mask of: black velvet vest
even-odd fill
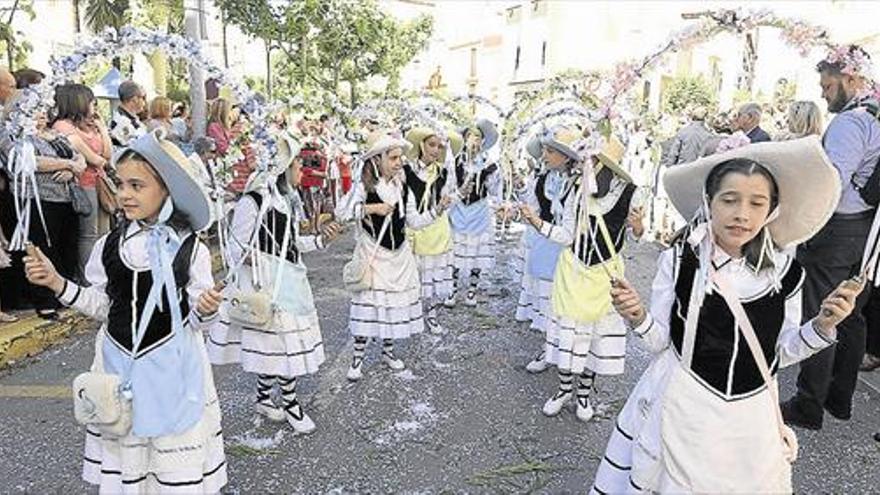
[[[550,171],[548,170],[538,175],[536,180],[534,193],[539,206],[538,214],[541,219],[546,222],[554,223],[554,218],[552,210],[552,199],[545,196],[545,184]],[[561,194],[560,202],[564,204],[571,192],[574,188],[571,184],[571,178]]]
[[[493,163],[485,167],[474,179],[474,185],[467,197],[462,200],[464,204],[471,204],[479,201],[485,198],[488,194],[488,190],[486,183],[489,178],[498,168],[497,164]],[[463,186],[466,178],[465,167],[465,162],[462,157],[456,165],[456,183],[458,187]]]
[[[589,216],[589,227],[581,234],[579,242],[572,243],[571,251],[587,266],[592,266],[608,260],[612,255],[610,251],[594,216]],[[637,187],[631,183],[627,183],[617,202],[603,217],[616,253],[620,253],[624,246],[625,234],[631,199]],[[579,203],[577,207],[578,217],[581,207]],[[591,238],[594,231],[596,235],[595,240]]]
[[[110,233],[105,241],[102,253],[102,260],[107,277],[107,284],[105,289],[110,301],[107,329],[109,337],[124,349],[132,351],[132,322],[139,324],[133,313],[132,302],[134,302],[138,319],[142,315],[152,284],[152,273],[148,270],[138,271],[136,287],[132,287],[136,273],[124,263],[120,255],[120,240],[129,226],[127,222],[119,226]],[[197,239],[196,234],[190,234],[183,241],[172,263],[172,267],[179,298],[175,303],[179,305],[182,318],[186,319],[190,311],[186,289],[190,279],[189,273],[191,262]],[[157,307],[154,311],[139,348],[139,355],[172,334],[171,317],[166,293],[162,290],[162,311]]]
[[[404,166],[405,180],[407,186],[414,195],[416,206],[420,213],[424,213],[439,202],[444,185],[445,186],[448,176],[448,170],[442,167],[437,177],[427,192],[427,183],[421,179],[409,164]],[[426,193],[430,194],[428,200],[423,199]]]
[[[284,238],[285,226],[292,220],[286,215],[273,208],[269,208],[260,226],[258,237],[259,248],[263,253],[275,254],[281,249]],[[286,259],[294,263],[298,263],[300,254],[296,246],[295,229],[293,225],[290,225],[291,230]],[[255,192],[249,192],[248,195],[255,201],[258,211],[261,207],[263,199],[261,195]]]
[[[733,396],[747,394],[763,387],[764,381],[744,337],[740,334],[735,346],[734,317],[721,295],[714,291],[711,295],[707,295],[700,310],[691,369],[697,375],[719,394]],[[793,258],[785,269],[781,279],[782,290],[778,292],[768,289],[766,293],[747,301],[741,301],[755,331],[768,366],[774,373],[777,356],[776,344],[784,322],[786,300],[798,290],[803,280],[803,269]],[[680,356],[687,312],[694,278],[699,268],[699,261],[691,245],[684,245],[679,260],[680,265],[675,287],[676,295],[670,318],[670,335],[675,350]],[[729,373],[733,373],[731,389],[727,389]]]
[[[409,188],[404,186],[400,201],[395,206],[394,210],[391,215],[391,220],[382,238],[379,242],[382,247],[389,250],[398,250],[405,240],[405,206],[408,200]],[[386,217],[374,214],[365,216],[361,223],[364,230],[370,234],[374,239],[377,239]],[[372,192],[367,192],[365,205],[384,203],[378,194],[374,191]]]

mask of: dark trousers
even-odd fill
[[[801,363],[797,383],[797,400],[800,410],[812,419],[821,420],[824,406],[839,415],[847,416],[851,413],[852,397],[856,386],[858,371],[865,349],[866,322],[862,310],[871,292],[867,288],[856,301],[856,307],[850,316],[837,326],[837,344],[823,350]],[[806,272],[803,290],[803,322],[809,321],[817,315],[822,301],[843,280],[858,274],[865,244],[872,221],[872,212],[861,215],[835,215],[817,235],[798,248],[797,257]]]
[[[24,292],[28,284],[24,275],[22,260],[23,252],[10,252],[11,266],[0,270],[0,302],[2,302],[2,310],[23,309],[29,309],[31,305]],[[16,219],[13,195],[6,181],[7,187],[0,189],[0,225],[7,240],[11,240],[16,224]]]
[[[871,295],[863,311],[867,324],[866,347],[866,353],[870,354],[874,356],[880,357],[880,290],[874,290]]]
[[[36,205],[32,203],[31,208],[31,220],[29,230],[30,241],[42,251],[51,261],[60,275],[69,280],[75,280],[77,276],[78,258],[78,232],[79,218],[74,211],[71,203],[58,203],[43,201],[41,206],[45,223],[45,231],[40,220]],[[59,304],[51,290],[25,283],[25,292],[36,310],[58,308]],[[47,241],[46,232],[50,235]]]

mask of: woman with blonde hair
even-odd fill
[[[166,132],[166,136],[170,136],[173,132],[171,123],[172,103],[168,97],[162,96],[157,96],[149,103],[149,119],[147,123],[148,130],[152,131],[158,128],[163,128]]]
[[[786,120],[788,128],[783,134],[780,140],[787,140],[805,137],[811,135],[821,135],[823,127],[823,119],[819,108],[817,104],[811,101],[794,101],[788,108]]]

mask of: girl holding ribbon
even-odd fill
[[[361,156],[362,168],[355,186],[336,209],[336,217],[342,221],[359,221],[356,246],[352,261],[343,268],[343,278],[348,288],[353,292],[350,313],[350,330],[354,338],[354,353],[347,377],[351,382],[361,379],[367,341],[371,338],[382,339],[382,362],[392,370],[399,371],[405,368],[404,362],[394,355],[394,340],[407,338],[424,330],[423,310],[418,266],[407,238],[407,229],[421,229],[433,223],[449,204],[449,197],[441,198],[437,204],[423,212],[419,210],[416,198],[406,185],[403,169],[403,154],[412,146],[396,132],[376,131],[367,140],[367,151]]]
[[[444,197],[451,197],[455,194],[454,169],[454,159],[461,150],[463,143],[458,133],[449,132],[447,136],[438,136],[436,131],[426,127],[415,127],[405,135],[412,147],[407,153],[408,162],[403,168],[407,187],[415,199],[418,211],[424,213],[437,206]],[[429,331],[436,334],[443,334],[443,329],[437,319],[437,307],[453,293],[453,267],[452,232],[447,214],[443,212],[432,223],[419,230],[410,230],[410,240],[417,260],[421,281],[422,298],[427,311],[425,321]]]
[[[575,191],[567,195],[561,226],[543,219],[527,205],[522,207],[521,214],[541,235],[566,248],[561,250],[554,272],[551,296],[552,317],[547,325],[543,360],[548,364],[558,366],[559,390],[543,405],[543,414],[554,417],[575,396],[574,377],[578,376],[576,417],[583,421],[589,421],[595,412],[589,400],[596,374],[618,375],[624,372],[625,330],[619,317],[611,313],[610,283],[613,278],[622,276],[624,268],[621,253],[628,230],[635,239],[643,234],[640,208],[634,207],[637,188],[621,166],[624,146],[612,135],[604,143],[595,160],[591,156],[583,166],[583,176],[575,179]],[[543,146],[569,157],[579,156],[581,144],[572,133],[559,132],[544,137]],[[532,368],[540,368],[539,363],[533,363]]]
[[[572,144],[581,137],[579,132],[564,126],[559,126],[552,130],[548,130],[531,141],[527,147],[530,154],[545,164],[545,170],[537,173],[527,188],[523,204],[520,209],[524,217],[529,219],[540,218],[542,223],[561,227],[568,197],[574,193],[575,178],[573,174],[580,159]],[[556,265],[561,251],[565,246],[542,234],[534,224],[530,223],[524,236],[525,249],[521,289],[516,315],[517,321],[530,321],[530,328],[544,334],[551,315],[551,296]],[[541,350],[525,368],[532,373],[540,373],[548,367],[542,343]]]
[[[243,370],[257,375],[255,411],[273,421],[286,421],[296,432],[306,434],[315,431],[315,423],[304,411],[297,397],[297,378],[316,373],[325,359],[322,335],[302,253],[322,249],[340,233],[340,226],[334,222],[325,226],[322,235],[299,235],[300,222],[306,219],[297,189],[302,175],[302,164],[298,157],[299,145],[285,133],[279,133],[277,152],[272,166],[251,176],[233,211],[226,256],[234,270],[235,283],[226,290],[228,303],[223,305],[221,324],[212,326],[208,342],[208,352],[214,365],[241,362]],[[269,311],[262,317],[244,311],[243,304],[259,302],[255,298],[268,302]],[[280,390],[280,408],[271,395],[276,384]]]
[[[676,210],[692,221],[659,257],[649,308],[645,308],[632,285],[620,277],[610,291],[614,306],[642,345],[655,355],[619,414],[590,493],[792,493],[791,466],[798,452],[794,432],[784,425],[779,405],[777,370],[798,362],[835,343],[838,324],[850,314],[865,281],[858,277],[843,282],[823,301],[819,315],[802,324],[802,288],[805,270],[783,249],[811,239],[831,217],[840,196],[839,178],[815,136],[790,141],[753,144],[668,169],[663,183]]]
[[[158,130],[135,139],[120,154],[116,165],[119,179],[119,200],[126,220],[96,242],[84,272],[90,286],[85,288],[59,276],[49,259],[36,248],[26,257],[26,275],[32,283],[50,288],[61,302],[103,323],[97,334],[92,375],[118,375],[122,400],[130,403],[130,425],[121,436],[109,434],[100,422],[87,422],[83,476],[86,481],[99,486],[100,493],[179,493],[182,486],[192,493],[218,493],[227,481],[219,403],[201,332],[214,321],[222,296],[213,286],[210,251],[195,234],[211,224],[211,207],[193,163]],[[84,390],[75,391],[75,410],[81,410]]]
[[[477,306],[477,289],[481,273],[494,265],[495,250],[494,219],[493,210],[501,205],[502,181],[498,164],[491,159],[489,151],[497,142],[499,135],[493,123],[481,118],[473,128],[466,129],[463,134],[465,145],[464,153],[459,156],[455,169],[455,179],[458,199],[451,209],[449,215],[454,241],[454,293],[444,301],[444,305],[451,308],[456,305],[456,293],[465,279],[469,281],[464,304],[470,306]]]

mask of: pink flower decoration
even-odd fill
[[[721,140],[716,149],[716,153],[721,153],[742,147],[751,144],[751,141],[745,133],[741,131],[737,131],[728,137]]]

